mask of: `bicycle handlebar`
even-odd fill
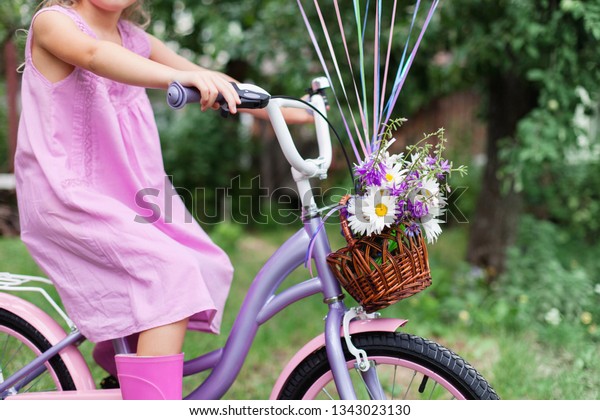
[[[323,116],[326,115],[326,103],[320,93],[322,88],[312,93],[311,100],[316,108],[320,111],[321,115],[315,115],[315,124],[320,156],[316,159],[304,159],[299,153],[281,111],[281,107],[291,107],[309,109],[306,105],[301,103],[279,98],[271,100],[271,96],[264,90],[254,85],[248,84],[239,84],[231,83],[239,95],[241,100],[240,109],[249,109],[266,108],[268,114],[284,155],[293,168],[303,176],[309,178],[317,176],[323,179],[327,177],[327,171],[331,162],[332,155],[331,144],[327,123]],[[173,82],[169,87],[167,93],[167,102],[172,108],[177,109],[183,108],[186,104],[200,101],[201,97],[200,93],[197,89],[183,86],[178,82]],[[229,112],[228,106],[220,93],[216,101],[221,105],[221,112],[223,116],[227,116]]]

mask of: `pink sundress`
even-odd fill
[[[68,314],[88,339],[97,342],[128,335],[190,317],[189,329],[218,333],[234,270],[226,254],[215,245],[187,211],[165,173],[158,133],[151,105],[144,89],[117,83],[77,67],[65,80],[51,84],[34,66],[31,56],[31,39],[28,39],[22,86],[22,110],[15,164],[22,239],[36,262],[54,282]],[[150,42],[145,31],[126,21],[119,21],[119,29],[124,47],[147,58],[150,53]],[[84,33],[95,37],[92,30],[74,10],[54,5],[37,13],[59,12],[70,16]]]

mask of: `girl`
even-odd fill
[[[123,397],[141,399],[181,399],[182,345],[186,328],[218,333],[233,271],[228,258],[188,216],[182,202],[173,200],[172,185],[166,185],[158,133],[145,88],[166,88],[173,81],[198,88],[202,95],[201,106],[203,110],[216,107],[215,98],[221,92],[233,114],[240,101],[227,76],[197,66],[167,48],[163,42],[145,32],[139,24],[146,18],[141,0],[46,0],[33,18],[28,38],[22,88],[23,107],[15,163],[22,238],[37,263],[54,281],[67,310],[84,335],[93,342],[105,342],[114,338],[139,335],[136,355],[117,355],[116,364]],[[136,205],[136,194],[146,188],[161,192],[153,204],[161,209],[161,219],[141,224],[137,217],[143,210]],[[309,117],[295,114],[288,119],[292,122],[305,122]],[[171,208],[166,221],[164,210],[167,204]]]

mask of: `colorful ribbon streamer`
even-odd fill
[[[298,5],[320,63],[331,85],[342,120],[357,159],[359,163],[367,156],[379,147],[379,140],[392,114],[424,35],[439,3],[439,0],[431,0],[431,4],[415,43],[409,49],[413,32],[417,25],[420,6],[427,1],[416,0],[407,37],[400,62],[393,81],[387,79],[392,73],[390,69],[393,47],[394,28],[397,22],[398,0],[385,2],[386,6],[391,4],[391,15],[389,21],[389,34],[385,40],[384,16],[386,17],[383,0],[363,3],[359,0],[353,0],[352,7],[354,14],[353,19],[356,32],[356,57],[350,53],[350,40],[345,32],[344,18],[341,13],[338,0],[333,1],[339,34],[340,43],[333,42],[334,37],[324,16],[323,9],[318,0],[313,0],[315,10],[321,27],[322,36],[332,61],[327,62],[319,45],[318,37],[313,30],[301,0],[297,0]],[[373,78],[367,77],[366,60],[367,52],[372,49],[373,58]],[[347,67],[346,75],[336,55],[336,45],[340,45],[344,48],[340,53],[345,56]],[[372,47],[365,45],[367,31],[374,30]],[[382,49],[386,47],[385,57],[382,61]],[[351,88],[347,90],[346,85],[351,78]],[[333,73],[337,78],[337,84],[331,79]],[[373,86],[367,86],[367,80],[372,80]],[[392,87],[387,97],[387,86]],[[373,90],[368,94],[369,89]]]

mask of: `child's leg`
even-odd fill
[[[187,328],[188,318],[180,321],[141,332],[138,339],[137,352],[137,356],[160,356],[177,354],[181,352],[185,335]]]
[[[186,319],[181,321],[141,332],[138,340],[137,355],[117,355],[115,359],[117,367],[119,380],[123,399],[182,399],[183,357],[182,348],[188,320]]]
[[[100,342],[95,345],[92,355],[96,363],[110,374],[115,377],[117,376],[115,361],[115,353],[112,341],[108,340],[109,341]],[[139,334],[134,334],[126,338],[130,349],[133,353],[137,351],[137,345]]]

